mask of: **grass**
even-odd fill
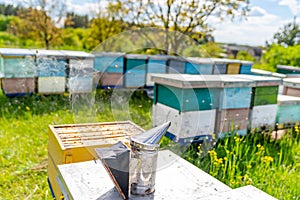
[[[10,98],[0,95],[0,145],[1,149],[0,154],[0,199],[52,199],[47,182],[47,170],[48,124],[64,124],[86,122],[89,120],[106,121],[114,121],[114,114],[110,110],[112,92],[97,92],[95,103],[92,107],[87,104],[94,98],[86,96],[77,96],[70,99],[68,95],[43,96],[37,95],[25,97]],[[150,112],[151,102],[144,93],[138,92],[133,94],[124,92],[122,95],[127,96],[133,96],[129,102],[129,108],[128,112],[132,121],[146,129],[150,128],[151,124]],[[122,116],[118,120],[124,119],[129,116]],[[118,112],[116,107],[114,112]],[[139,104],[143,101],[143,105]],[[81,106],[80,110],[77,106]]]
[[[124,120],[129,119],[146,129],[151,128],[151,109],[152,101],[142,92],[129,92],[119,91],[118,93],[98,91],[91,96],[83,95],[69,97],[68,94],[48,96],[34,95],[29,97],[10,98],[0,95],[0,166],[1,170],[0,177],[0,199],[52,199],[47,183],[47,158],[48,124],[59,124]],[[268,136],[260,134],[250,134],[245,137],[232,136],[218,141],[213,148],[208,148],[208,144],[198,145],[192,145],[186,148],[179,148],[173,143],[164,138],[163,146],[176,152],[189,161],[212,175],[231,187],[235,188],[245,185],[251,184],[279,199],[300,199],[300,144],[299,127],[295,127],[286,134],[282,140],[272,141]]]

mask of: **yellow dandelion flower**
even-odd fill
[[[30,107],[26,106],[26,110],[29,111],[30,111]]]

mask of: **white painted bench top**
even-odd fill
[[[202,199],[206,200],[215,199],[225,199],[222,197],[235,197],[230,199],[250,199],[275,199],[265,193],[253,187],[244,187],[233,190],[221,182],[175,154],[167,150],[159,152],[157,169],[155,190],[154,194],[146,196],[135,196],[131,195],[130,199],[139,200],[172,200],[176,200],[187,199],[185,200]],[[95,161],[90,161],[60,165],[58,165],[59,174],[57,179],[66,200],[70,199],[79,200],[103,200],[109,199],[117,200],[121,198],[109,176],[99,160]]]
[[[135,199],[152,200],[163,199],[167,200],[176,199],[198,199],[202,197],[214,195],[220,192],[225,192],[232,189],[211,176],[173,153],[169,151],[159,151],[158,162],[156,177],[156,183],[154,195],[142,196],[144,197],[133,196],[129,199]],[[83,200],[92,199],[90,200],[111,199],[117,200],[121,198],[109,176],[99,160],[95,161],[89,161],[62,165],[58,165],[59,174],[58,178],[61,188],[66,199]]]

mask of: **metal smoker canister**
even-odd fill
[[[129,169],[130,167],[130,179],[131,193],[137,195],[145,195],[153,193],[155,189],[155,181],[157,162],[158,153],[159,147],[159,143],[161,139],[165,134],[171,123],[172,122],[167,122],[146,132],[136,136],[131,137],[131,155],[130,164]]]

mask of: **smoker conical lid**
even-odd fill
[[[143,133],[131,137],[131,141],[132,145],[142,145],[146,147],[148,146],[151,147],[158,147],[160,141],[167,131],[168,128],[170,127],[171,123],[170,121],[167,122],[161,125],[151,129]]]

